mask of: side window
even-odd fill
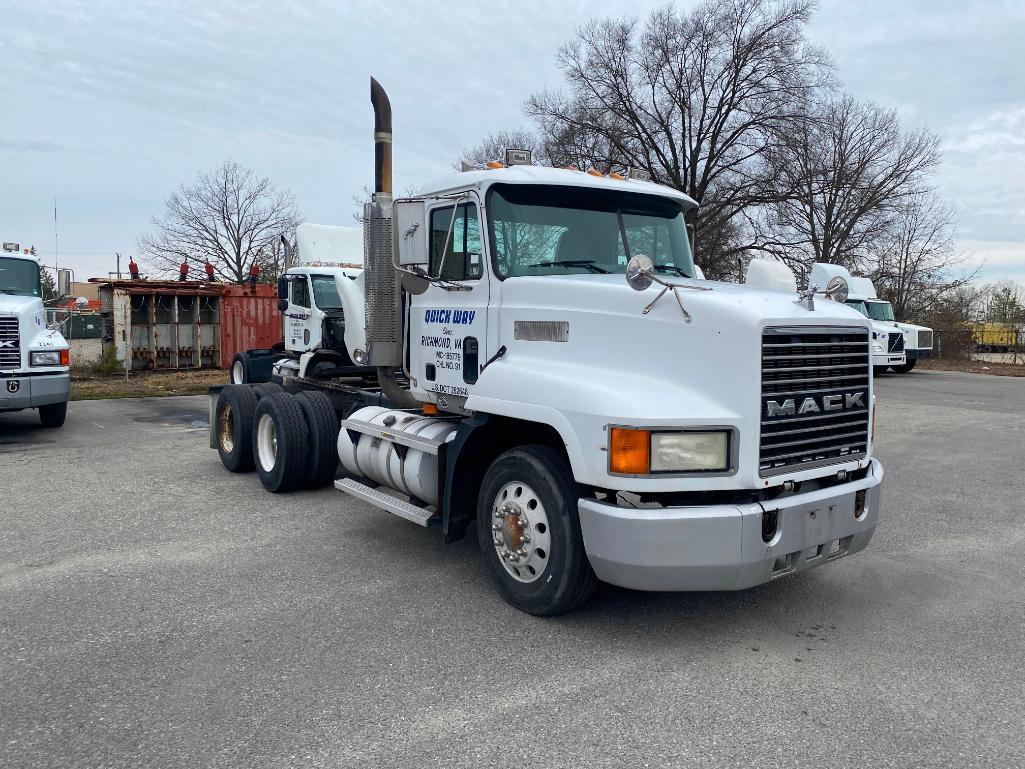
[[[457,208],[454,223],[452,219],[453,206],[437,209],[431,211],[431,247],[429,271],[431,275],[455,281],[480,279],[482,272],[482,254],[479,219],[476,206],[472,204],[462,204]],[[448,235],[450,223],[452,227],[452,234]],[[446,237],[448,237],[448,246],[445,250]]]
[[[291,289],[291,303],[296,306],[306,308],[311,308],[309,286],[307,278],[303,277],[290,281]]]

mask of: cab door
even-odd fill
[[[410,307],[409,371],[413,391],[445,408],[461,405],[461,400],[469,395],[487,358],[487,318],[489,302],[489,282],[486,275],[480,212],[476,197],[465,197],[456,201],[439,201],[428,207],[427,216],[429,265],[428,274],[435,278],[424,293],[412,297]]]
[[[288,306],[285,312],[285,346],[288,351],[303,352],[313,349],[319,345],[321,340],[321,324],[314,308],[310,279],[308,274],[298,273],[291,273],[287,275],[288,282]]]

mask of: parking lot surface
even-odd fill
[[[33,412],[0,416],[0,767],[69,767],[782,766],[1005,767],[1025,765],[1025,380],[936,371],[878,380],[877,452],[887,470],[880,527],[867,551],[822,568],[739,593],[654,594],[603,587],[581,611],[553,619],[530,618],[506,605],[488,584],[472,536],[457,544],[329,489],[285,495],[266,494],[254,475],[229,475],[207,445],[205,397],[75,402],[63,430],[43,431]]]

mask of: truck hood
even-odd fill
[[[664,276],[659,276],[682,287],[676,291],[694,320],[688,325],[673,296],[664,295],[646,317],[640,312],[663,288],[656,283],[641,293],[630,288],[622,274],[609,275],[581,275],[530,277],[508,279],[502,285],[503,305],[510,302],[554,309],[561,308],[581,312],[593,312],[599,307],[602,314],[617,314],[633,319],[641,318],[656,323],[679,323],[681,333],[690,326],[701,327],[728,319],[733,323],[740,317],[754,323],[762,319],[791,320],[800,325],[838,324],[866,327],[869,321],[854,309],[823,297],[816,297],[813,310],[804,309],[795,292],[750,287],[738,284]]]
[[[586,466],[580,477],[615,483],[602,474],[608,425],[735,427],[740,435],[740,469],[734,478],[693,479],[690,486],[758,488],[770,482],[758,477],[757,463],[760,428],[763,330],[767,327],[836,327],[871,330],[870,321],[854,309],[819,296],[812,311],[797,303],[797,293],[681,278],[671,281],[691,288],[676,289],[693,321],[687,323],[674,296],[664,295],[646,315],[642,311],[662,290],[656,283],[641,293],[630,288],[623,275],[575,275],[511,278],[501,282],[496,334],[486,353],[493,356],[500,344],[507,352],[484,368],[466,403],[467,409],[527,418],[555,426],[563,436],[573,435],[580,441],[579,452],[566,440],[572,461],[579,455]],[[543,341],[547,323],[534,342],[520,322],[552,321],[569,326],[564,342]],[[655,490],[672,490],[672,480],[649,480],[644,485]],[[621,489],[633,482],[625,479]]]
[[[24,317],[33,313],[43,310],[43,303],[38,297],[20,296],[0,293],[0,314],[18,315]]]

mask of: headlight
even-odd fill
[[[55,366],[68,365],[61,359],[66,355],[66,351],[48,350],[46,351],[34,351],[30,352],[30,366]]]
[[[610,442],[610,471],[619,474],[641,475],[653,473],[696,472],[729,471],[729,431],[691,431],[667,432],[622,428],[612,428]]]
[[[878,353],[882,353],[884,352],[884,348],[880,345],[878,344],[874,344],[873,347],[874,352]]]
[[[724,471],[728,469],[728,434],[724,432],[691,432],[669,433],[660,432],[651,434],[651,472],[710,471]]]

